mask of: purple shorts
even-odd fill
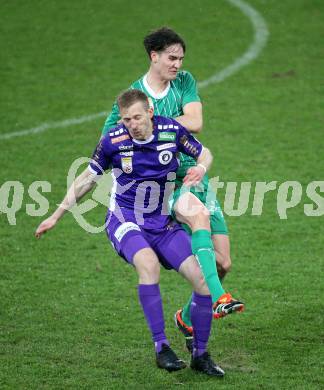
[[[132,215],[127,215],[126,221],[120,221],[113,213],[108,212],[106,223],[106,233],[113,246],[118,254],[125,259],[128,263],[133,264],[134,255],[140,250],[144,248],[151,248],[157,255],[161,264],[167,269],[174,269],[178,271],[183,261],[192,255],[191,244],[191,237],[185,232],[181,226],[170,218],[170,222],[166,226],[153,229],[138,225]]]

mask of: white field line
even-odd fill
[[[242,0],[226,0],[231,4],[239,8],[249,19],[253,26],[254,30],[254,39],[252,43],[246,52],[242,56],[238,58],[231,64],[219,72],[215,74],[209,78],[203,81],[198,83],[198,87],[202,88],[214,83],[219,83],[223,81],[232,75],[258,57],[263,48],[266,44],[269,34],[266,23],[261,15],[253,8]]]
[[[236,59],[234,62],[219,72],[216,73],[209,78],[198,83],[198,88],[203,88],[215,83],[219,83],[223,81],[257,58],[267,41],[269,34],[266,23],[261,15],[253,8],[245,2],[241,0],[228,0],[226,1],[240,9],[242,13],[248,17],[254,29],[254,39],[252,43],[244,54]],[[24,130],[9,132],[0,135],[0,140],[4,140],[26,135],[40,133],[51,129],[68,127],[69,126],[89,122],[97,118],[106,116],[108,112],[101,112],[76,118],[66,119],[61,121],[44,123],[36,127]]]
[[[108,112],[101,112],[99,113],[93,114],[80,117],[63,120],[61,121],[44,123],[37,127],[20,131],[10,132],[0,135],[0,139],[9,139],[14,137],[32,134],[39,133],[43,132],[49,129],[62,128],[87,122],[91,121],[99,117],[106,116]]]

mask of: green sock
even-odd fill
[[[196,230],[192,235],[192,250],[200,266],[206,282],[211,294],[213,303],[217,301],[220,296],[225,293],[218,276],[216,265],[216,259],[210,232],[207,230]]]
[[[206,282],[211,294],[213,303],[217,301],[220,296],[225,293],[220,281],[218,275],[216,267],[216,260],[213,245],[211,238],[210,232],[207,230],[196,230],[192,235],[192,251],[196,258],[199,264],[203,274]],[[184,307],[183,306],[182,317],[183,321],[189,326],[191,326],[190,315],[190,311],[191,297]]]
[[[183,308],[182,311],[181,315],[182,319],[186,325],[190,326],[191,327],[192,325],[190,315],[190,309],[192,300],[192,296],[190,296],[189,300]]]

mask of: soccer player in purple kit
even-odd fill
[[[194,337],[190,367],[211,376],[223,377],[224,372],[211,358],[207,350],[207,346],[212,320],[212,299],[198,263],[192,254],[190,238],[180,225],[171,218],[165,205],[170,195],[168,185],[174,177],[179,164],[177,157],[178,151],[197,159],[197,165],[189,168],[183,182],[189,187],[200,182],[212,161],[211,153],[180,124],[172,119],[153,115],[147,96],[141,91],[134,89],[122,93],[117,100],[121,115],[122,123],[100,140],[96,148],[88,169],[76,178],[62,202],[53,214],[39,225],[35,234],[37,238],[54,227],[61,217],[83,196],[92,189],[97,179],[106,169],[112,169],[115,191],[112,195],[106,221],[107,234],[118,254],[135,267],[139,277],[138,294],[143,311],[154,342],[158,367],[171,371],[183,369],[186,365],[173,351],[165,334],[162,301],[159,288],[160,264],[175,270],[191,283],[193,291],[191,309],[191,318]]]

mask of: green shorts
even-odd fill
[[[172,217],[175,218],[174,210],[174,206],[176,202],[182,194],[188,191],[192,193],[206,206],[210,213],[210,220],[211,234],[221,234],[228,235],[228,230],[226,222],[220,205],[216,197],[215,193],[212,192],[208,193],[208,177],[209,176],[205,175],[202,181],[198,186],[187,188],[182,186],[182,181],[177,178],[175,181],[175,189],[173,194],[170,199],[169,205],[171,212]],[[183,224],[184,229],[191,234],[191,230],[188,225]]]

